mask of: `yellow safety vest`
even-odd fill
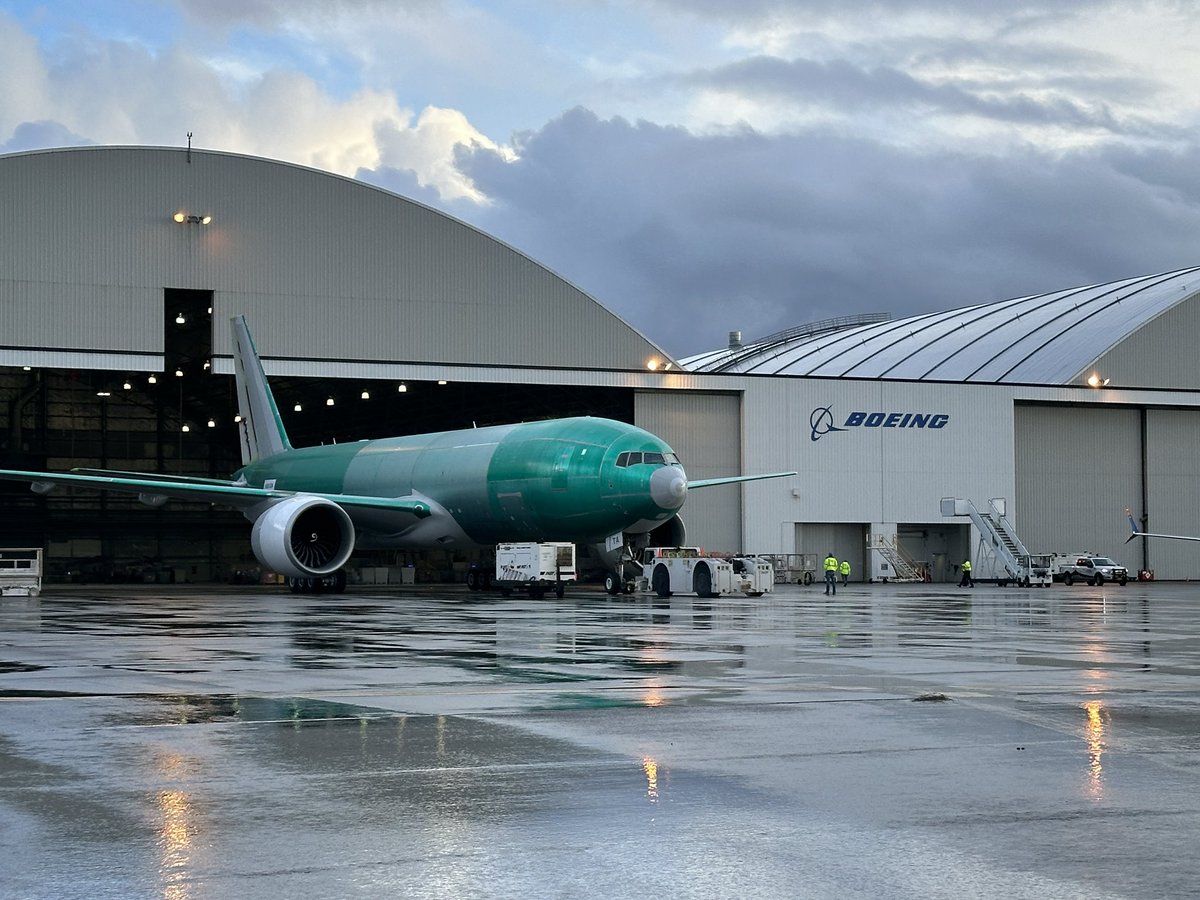
[[[962,566],[963,571],[970,572],[972,568],[971,562],[969,560],[965,560]]]
[[[840,574],[845,575],[849,575],[851,570],[850,565],[848,561],[842,561],[840,565]]]
[[[824,567],[825,571],[837,571],[838,567],[838,560],[834,557],[830,556],[824,559]]]

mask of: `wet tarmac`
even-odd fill
[[[39,599],[0,597],[0,898],[338,898],[364,897],[741,898],[1164,898],[1200,896],[1200,587],[1181,583],[1023,590],[977,587],[852,585],[827,599],[820,588],[786,587],[764,598],[611,598],[590,588],[539,601],[425,587],[314,598],[271,588],[49,587]]]

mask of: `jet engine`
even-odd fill
[[[353,551],[355,540],[355,528],[349,516],[342,507],[327,499],[313,496],[294,496],[274,504],[254,521],[251,538],[253,553],[262,565],[275,572],[292,577],[304,577],[325,575],[335,572],[345,564]]]
[[[640,546],[675,547],[683,546],[686,541],[686,529],[682,519],[677,515],[668,519],[649,532],[648,540]]]

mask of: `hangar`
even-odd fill
[[[246,314],[296,445],[579,414],[603,415],[638,424],[671,442],[694,478],[796,468],[797,478],[696,491],[684,510],[690,541],[712,549],[768,553],[838,553],[872,578],[887,571],[879,540],[900,546],[943,579],[980,538],[967,520],[939,515],[942,497],[1007,498],[1009,516],[1032,549],[1101,552],[1167,579],[1196,576],[1194,545],[1125,544],[1124,507],[1131,506],[1156,531],[1197,534],[1199,390],[1193,349],[1200,270],[1188,270],[895,321],[868,316],[811,325],[679,362],[582,291],[513,248],[429,207],[357,181],[277,161],[188,148],[86,147],[0,155],[0,412],[0,466],[27,469],[103,468],[223,477],[238,467],[228,318]],[[189,580],[222,580],[249,564],[248,525],[237,513],[180,503],[150,510],[130,499],[82,491],[35,496],[22,484],[0,484],[0,544],[46,547],[55,577],[99,577],[153,564]]]

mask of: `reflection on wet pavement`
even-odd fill
[[[1200,630],[1190,585],[1130,585],[1124,588],[1018,590],[864,586],[827,598],[798,586],[764,598],[614,598],[584,589],[560,601],[490,598],[434,589],[303,599],[271,590],[49,591],[37,600],[0,601],[0,896],[39,898],[348,896],[1165,897],[1191,893],[1200,875],[1192,840],[1200,822]]]

